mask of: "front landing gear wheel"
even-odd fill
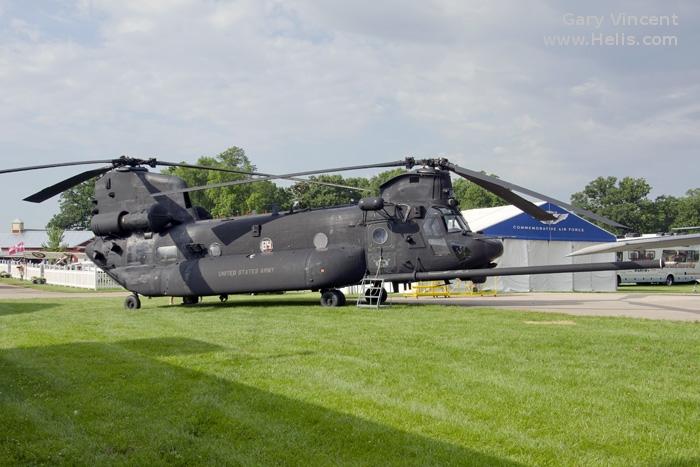
[[[327,307],[339,307],[344,306],[346,302],[345,295],[341,291],[334,289],[328,290],[322,292],[321,298],[320,302],[322,306]]]
[[[182,298],[182,304],[185,305],[194,305],[198,303],[199,301],[199,297],[197,296],[185,296],[183,297]]]
[[[141,308],[141,304],[140,300],[138,296],[134,294],[127,296],[124,302],[124,308],[127,309],[139,309]]]

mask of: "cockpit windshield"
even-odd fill
[[[443,208],[439,208],[439,210],[443,216],[448,233],[459,232],[468,232],[469,230],[467,225],[461,214],[456,213],[449,209]]]

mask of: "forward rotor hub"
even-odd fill
[[[146,165],[152,168],[155,168],[157,164],[157,160],[154,158],[144,159],[129,157],[123,155],[117,159],[113,159],[111,162],[114,167],[126,167],[124,166],[134,167]]]
[[[445,158],[436,158],[416,159],[412,157],[406,157],[406,165],[407,169],[411,169],[416,166],[421,166],[434,168],[439,169],[449,170],[452,164]]]

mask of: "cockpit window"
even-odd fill
[[[439,210],[443,215],[448,233],[459,232],[466,232],[469,230],[467,225],[462,216],[449,209],[443,208],[439,208]]]
[[[444,216],[448,232],[461,232],[466,230],[462,223],[460,218],[455,215],[447,215]]]

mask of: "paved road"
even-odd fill
[[[441,298],[391,298],[393,303],[437,303],[449,305],[475,307],[489,307],[507,309],[560,313],[581,316],[610,316],[642,318],[660,320],[700,321],[700,293],[692,294],[671,294],[663,293],[655,294],[633,293],[529,293],[525,294],[512,294],[500,296],[477,296],[445,299]]]

